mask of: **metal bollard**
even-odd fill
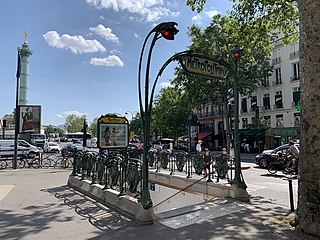
[[[293,178],[288,178],[289,188],[289,194],[290,204],[290,208],[291,212],[292,212],[296,211],[294,209],[293,192],[292,179]]]
[[[77,155],[76,157],[77,152],[77,148],[75,146],[73,149],[73,167],[72,176],[77,176],[76,168],[77,164]]]

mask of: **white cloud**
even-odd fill
[[[165,4],[163,0],[86,0],[87,3],[99,9],[107,9],[111,8],[115,11],[126,11],[132,13],[139,14],[143,17],[148,21],[152,22],[157,20],[164,16],[171,16],[175,17],[179,15],[179,12],[173,12],[169,9],[164,6]]]
[[[81,113],[77,111],[66,111],[61,114],[56,114],[55,116],[59,118],[64,119],[68,116],[70,115],[83,116],[88,114],[86,113]]]
[[[107,50],[106,49],[99,41],[95,40],[87,40],[81,36],[80,35],[76,36],[71,36],[67,34],[63,34],[61,37],[56,31],[50,31],[46,33],[43,36],[48,45],[56,48],[65,49],[69,49],[72,53],[79,54],[85,53],[100,52],[104,52]]]
[[[60,114],[56,114],[55,116],[59,118],[65,119],[64,118],[61,114]]]
[[[192,22],[197,23],[195,24],[200,24],[201,22],[202,17],[199,15],[194,16],[192,18]]]
[[[101,24],[100,24],[96,27],[90,27],[89,29],[90,31],[95,33],[107,40],[114,42],[119,42],[119,38],[113,33],[112,34],[112,30],[108,27],[107,28]]]
[[[204,12],[206,16],[207,15],[210,19],[211,18],[216,15],[220,14],[220,12],[216,10],[213,8],[209,10]]]
[[[139,39],[140,37],[140,36],[138,33],[134,33],[134,37]]]
[[[71,111],[66,111],[62,113],[67,116],[72,115],[80,116],[87,115],[87,113],[81,113],[75,110]]]
[[[161,87],[162,88],[167,88],[172,86],[173,85],[169,82],[162,82],[159,84]]]
[[[99,19],[104,20],[105,19],[104,16],[99,16]]]
[[[124,63],[118,56],[114,55],[111,55],[106,58],[91,58],[90,64],[98,66],[112,66],[110,67],[117,66],[123,66],[124,64]]]

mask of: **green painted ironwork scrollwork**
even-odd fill
[[[127,172],[127,180],[129,187],[129,191],[132,193],[136,193],[138,184],[139,184],[141,176],[140,177],[139,169],[139,165],[138,161],[132,160],[130,161],[129,162]]]

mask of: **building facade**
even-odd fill
[[[273,67],[273,72],[271,76],[261,81],[256,91],[248,96],[240,96],[239,109],[239,120],[240,138],[241,144],[249,144],[251,149],[257,149],[254,151],[260,151],[266,147],[273,148],[287,142],[292,139],[299,139],[300,130],[300,80],[299,57],[299,43],[294,43],[287,45],[281,45],[281,39],[274,44],[274,48],[271,63]],[[223,138],[228,137],[230,134],[223,134],[226,124],[227,119],[223,119],[223,109],[218,106],[205,105],[198,113],[198,117],[200,122],[200,130],[199,137],[206,141],[208,145],[218,149],[225,142]],[[267,129],[262,139],[255,136],[249,131],[248,127],[255,122],[257,117],[265,124]]]

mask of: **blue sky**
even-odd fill
[[[29,59],[29,78],[28,105],[42,105],[42,124],[52,124],[57,125],[64,124],[65,118],[69,114],[86,115],[89,122],[94,118],[109,113],[116,113],[124,115],[126,111],[139,111],[137,83],[138,62],[143,42],[149,31],[156,25],[164,21],[177,21],[179,31],[174,41],[158,40],[153,52],[150,73],[151,83],[164,62],[175,53],[186,50],[190,42],[187,36],[187,28],[194,23],[204,27],[210,23],[211,16],[218,12],[224,14],[226,10],[231,8],[231,3],[227,0],[208,0],[203,13],[192,12],[185,4],[186,0],[169,1],[161,0],[13,0],[2,0],[0,12],[1,47],[0,70],[1,81],[0,88],[0,116],[12,112],[15,106],[17,47],[21,47],[24,41],[23,36],[24,31],[29,32],[28,43],[33,53]],[[157,85],[157,91],[168,84],[173,77],[174,62],[166,68]]]

